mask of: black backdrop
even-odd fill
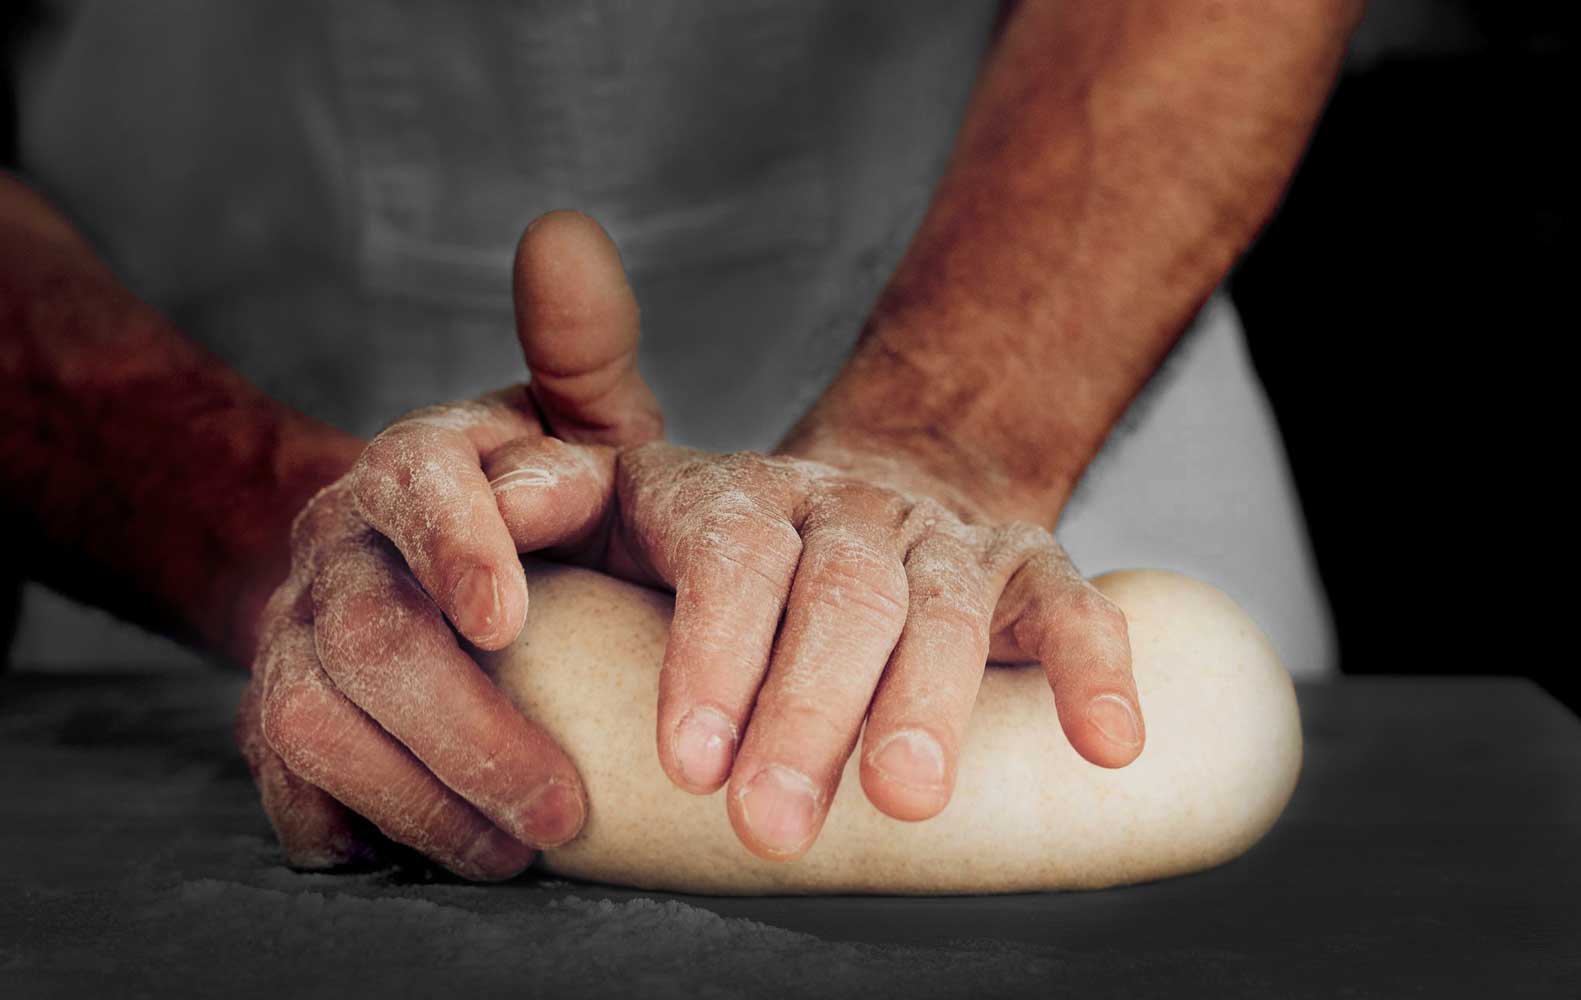
[[[1574,5],[1440,3],[1429,5],[1416,40],[1343,78],[1281,210],[1233,275],[1232,286],[1256,364],[1278,415],[1340,633],[1342,667],[1346,672],[1520,674],[1533,677],[1576,709],[1574,654],[1560,647],[1567,610],[1570,470],[1576,455],[1564,417],[1572,387],[1565,347],[1573,339],[1575,187],[1578,180]]]

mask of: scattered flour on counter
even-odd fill
[[[953,996],[969,993],[1023,992],[1049,982],[1059,963],[1033,948],[984,942],[929,948],[833,942],[749,920],[729,918],[678,901],[641,898],[623,901],[561,897],[502,913],[483,914],[421,898],[365,898],[333,892],[291,892],[208,879],[183,884],[136,916],[131,927],[150,932],[147,941],[120,941],[134,959],[139,985],[157,992],[290,991],[289,995],[374,992],[458,994],[465,990],[508,991],[531,995],[732,997],[754,995],[769,987],[775,995],[827,997],[859,992],[864,998]],[[158,935],[159,926],[180,926],[179,938]]]

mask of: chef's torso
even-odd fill
[[[23,50],[18,77],[21,170],[74,218],[132,288],[271,394],[319,418],[365,435],[416,405],[474,395],[523,377],[511,325],[508,272],[516,238],[534,215],[569,206],[598,217],[619,244],[644,314],[643,369],[664,404],[674,439],[718,450],[769,447],[839,368],[874,297],[901,254],[942,168],[997,16],[997,4],[923,0],[903,5],[845,0],[440,3],[435,0],[345,0],[338,2],[54,2]],[[1329,669],[1331,632],[1280,445],[1228,303],[1217,298],[1098,460],[1060,526],[1060,538],[1087,572],[1123,565],[1168,565],[1214,581],[1251,609],[1297,674]],[[63,656],[51,600],[35,600],[15,658]]]

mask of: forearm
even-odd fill
[[[121,286],[62,218],[14,180],[0,176],[0,502],[23,572],[128,617],[245,661],[251,655],[255,614],[284,572],[290,519],[312,492],[345,471],[360,443],[276,403],[176,332],[167,321]]]
[[[1086,4],[1025,0],[1011,14],[982,72],[950,163],[925,220],[877,306],[846,369],[785,441],[786,451],[836,460],[852,449],[898,454],[981,512],[1052,524],[1079,476],[1168,349],[1271,212],[1320,111],[1361,4],[1354,2],[1132,0],[1124,3]]]

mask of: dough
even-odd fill
[[[581,771],[591,806],[582,836],[564,847],[544,852],[540,863],[554,873],[645,888],[704,893],[983,893],[1099,887],[1161,878],[1218,865],[1244,852],[1273,824],[1293,790],[1301,763],[1300,725],[1291,681],[1264,636],[1231,599],[1205,584],[1170,572],[1113,572],[1094,581],[1127,615],[1148,742],[1141,757],[1127,768],[1106,771],[1081,759],[1062,736],[1045,676],[1039,666],[990,667],[976,702],[951,804],[934,819],[910,824],[882,815],[866,801],[852,756],[820,837],[807,855],[789,864],[759,860],[738,843],[726,816],[723,791],[701,798],[675,788],[660,768],[655,747],[657,681],[672,605],[669,596],[589,571],[528,561],[530,610],[521,638],[508,649],[482,657],[485,667],[521,710],[548,728]]]

